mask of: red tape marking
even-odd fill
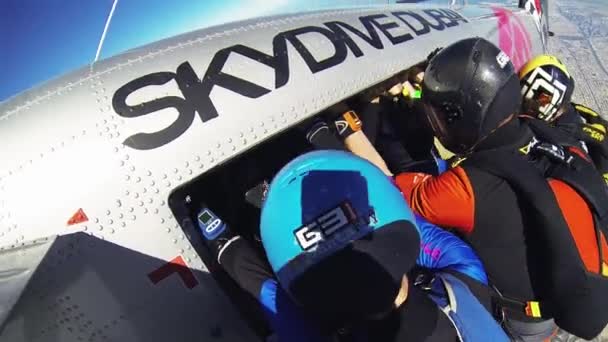
[[[69,226],[77,224],[88,221],[88,218],[82,208],[79,208],[75,214],[68,220],[67,225]]]
[[[182,256],[178,256],[173,259],[164,265],[152,272],[148,274],[148,278],[150,279],[152,283],[156,285],[161,281],[175,273],[177,273],[186,287],[189,289],[191,289],[198,285],[198,281],[190,269],[186,264]]]

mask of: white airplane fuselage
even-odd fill
[[[196,229],[190,229],[175,217],[168,200],[174,190],[317,113],[424,60],[432,50],[466,37],[482,36],[502,47],[518,68],[532,56],[544,52],[543,35],[532,16],[524,10],[494,7],[466,6],[458,10],[392,4],[382,7],[333,10],[253,19],[200,30],[150,44],[98,62],[0,103],[0,246],[0,318],[3,322],[0,341],[245,341],[257,338],[211,273],[198,250]]]

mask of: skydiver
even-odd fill
[[[394,173],[409,171],[418,171],[436,175],[444,171],[447,167],[446,162],[441,159],[441,155],[435,146],[433,132],[423,111],[420,100],[421,92],[421,84],[424,73],[423,65],[413,67],[404,75],[395,78],[396,84],[382,94],[367,102],[368,96],[363,95],[352,105],[365,124],[363,129],[366,136],[383,156],[386,156],[385,161],[389,169]],[[437,49],[431,56],[438,51]]]
[[[608,122],[602,118],[597,112],[585,106],[570,102],[575,86],[574,80],[570,75],[565,66],[557,57],[543,54],[535,57],[522,67],[519,73],[523,99],[522,108],[522,114],[529,115],[548,122],[581,140],[587,144],[589,154],[607,184],[608,182],[608,139],[605,139],[608,126]]]
[[[288,163],[273,179],[263,206],[260,225],[262,241],[271,266],[282,289],[327,331],[338,331],[341,340],[360,341],[447,341],[460,339],[464,341],[508,341],[507,337],[488,310],[489,291],[478,274],[480,265],[474,259],[471,248],[454,236],[414,217],[400,192],[383,172],[370,163],[346,151],[312,151]],[[415,261],[428,267],[425,271],[414,268]],[[454,268],[463,264],[474,267],[467,270]]]
[[[403,95],[409,87],[412,93],[421,91],[414,89],[411,82],[400,82],[380,96],[373,98],[369,103],[364,95],[352,106],[358,108],[356,112],[348,110],[348,105],[344,103],[336,105],[328,110],[325,116],[325,121],[317,119],[307,133],[307,140],[318,149],[348,149],[367,150],[367,157],[375,158],[372,162],[380,167],[388,176],[392,176],[394,171],[419,171],[434,174],[438,173],[446,168],[445,162],[440,157],[433,145],[433,134],[421,110],[411,108],[416,102],[407,100]],[[361,128],[354,131],[350,128],[348,123],[358,121]],[[371,149],[378,150],[384,156],[389,156],[383,159]],[[408,111],[408,115],[404,115],[404,111]],[[361,121],[365,121],[365,125],[361,125]],[[362,146],[348,146],[355,144]]]
[[[602,267],[606,261],[605,222],[608,200],[600,175],[583,153],[573,145],[566,148],[555,143],[563,141],[558,131],[537,120],[518,119],[521,102],[519,82],[508,56],[491,43],[481,38],[472,38],[459,41],[439,51],[430,61],[426,68],[422,88],[422,105],[435,135],[445,147],[458,155],[460,163],[438,176],[408,172],[397,173],[396,182],[414,211],[434,224],[455,229],[472,245],[483,261],[492,284],[497,290],[496,307],[504,326],[515,340],[538,341],[552,336],[556,332],[555,321],[563,329],[578,336],[589,339],[599,334],[608,321],[608,282],[602,274]],[[368,158],[365,151],[352,150],[355,154]]]
[[[274,274],[267,261],[244,239],[239,236],[220,218],[203,204],[197,215],[198,225],[209,248],[219,264],[246,291],[259,300],[267,314],[270,324],[280,340],[299,341],[323,341],[330,331],[334,331],[339,327],[323,313],[305,311],[293,303],[282,287],[278,285]],[[410,232],[415,241],[406,241],[415,245],[413,251],[406,245],[391,245],[403,250],[404,255],[418,255],[417,262],[420,268],[412,272],[411,282],[415,281],[418,287],[433,287],[441,282],[433,275],[432,271],[443,271],[455,274],[480,300],[475,299],[472,304],[479,309],[481,301],[487,308],[491,304],[487,282],[483,267],[471,248],[455,236],[416,217],[416,225],[407,228],[417,227],[415,234]],[[378,328],[387,324],[386,333],[398,331],[398,335],[392,339],[383,337],[363,339],[373,341],[402,341],[402,335],[413,341],[442,341],[456,336],[456,332],[447,318],[427,299],[417,297],[423,292],[412,290],[406,317],[413,321],[398,329],[389,325],[400,322],[384,322],[376,319],[371,326]],[[324,208],[324,200],[338,196],[369,196],[367,187],[359,189],[354,187],[360,183],[350,183],[351,178],[317,179],[319,183],[306,185],[315,187],[302,193],[302,198],[307,198],[307,205],[314,203],[319,206],[306,209],[319,213],[331,208]],[[275,192],[271,197],[271,206],[263,199],[266,218],[280,216],[285,223],[285,229],[297,230],[289,225],[291,215],[285,212],[285,207],[279,207],[276,203],[289,203],[278,198],[290,194],[286,188],[285,194]],[[371,192],[385,199],[383,188],[391,186],[393,195],[400,192],[383,175]],[[347,286],[368,289],[370,277],[362,268],[360,279]],[[491,326],[473,327],[471,331],[502,336],[499,327]],[[405,262],[404,269],[409,269],[411,262],[410,258],[400,259],[401,253],[396,253],[393,260],[383,260],[391,263],[393,268]],[[344,157],[327,151],[305,160],[312,161],[331,156],[340,165],[339,160]],[[405,201],[398,195],[398,212],[407,213],[409,221],[414,221],[408,208],[404,211]],[[375,206],[376,211],[383,214],[373,220],[381,220],[385,211],[394,206],[388,205],[383,202]],[[486,311],[482,311],[481,317],[460,317],[470,322],[487,319],[490,315]],[[376,168],[352,156],[344,158],[347,162],[355,158],[355,165],[363,163],[364,169]],[[309,175],[318,172],[316,166],[309,165]],[[391,296],[392,290],[387,293],[379,289],[384,297]],[[374,246],[376,248],[389,250],[387,245]],[[401,275],[396,283],[389,290],[401,283]],[[354,303],[365,299],[352,297]],[[269,249],[276,255],[276,245]],[[351,332],[361,339],[361,332]],[[283,173],[288,172],[290,166],[286,166]],[[475,342],[480,338],[466,338]],[[470,305],[469,300],[459,305]],[[413,319],[411,315],[424,315]],[[376,178],[383,173],[377,170]],[[284,241],[282,245],[289,245],[289,241]],[[368,270],[377,274],[382,271]],[[347,172],[348,177],[356,172]],[[377,330],[373,336],[382,332]],[[317,178],[311,177],[307,182]],[[334,282],[340,279],[328,280]],[[347,333],[342,329],[342,335]]]
[[[260,303],[266,319],[275,335],[279,338],[280,342],[289,341],[300,342],[325,341],[325,338],[312,319],[303,313],[277,284],[272,270],[265,257],[248,241],[233,230],[227,223],[205,204],[201,203],[197,209],[196,221],[205,243],[214,259],[222,268],[236,283],[240,287]]]

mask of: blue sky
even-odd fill
[[[38,84],[89,64],[93,61],[105,24],[114,0],[0,0],[0,70],[2,77],[0,84],[0,101]],[[354,4],[362,5],[379,4],[396,1],[391,0],[173,0],[118,0],[100,55],[102,59],[141,45],[189,31],[218,24],[259,16],[280,13],[348,6]]]
[[[100,13],[108,12],[109,0],[87,1],[74,1],[42,0],[38,1],[2,0],[0,7],[0,67],[3,78],[0,82],[0,101],[18,91],[26,89],[40,81],[71,70],[75,65],[83,65],[94,58],[96,47],[105,19]]]
[[[0,10],[0,66],[3,79],[0,83],[0,101],[37,84],[88,64],[93,61],[106,21],[114,0],[1,0]],[[223,1],[212,0],[184,2],[161,0],[118,0],[101,53],[101,59],[134,47],[183,32],[205,26],[205,18],[212,13],[217,13]]]

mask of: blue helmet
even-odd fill
[[[314,301],[319,310],[340,307],[346,312],[373,313],[392,303],[402,277],[414,264],[419,250],[419,236],[414,217],[400,191],[383,172],[367,161],[352,154],[340,151],[316,151],[302,155],[289,163],[276,175],[271,184],[261,214],[261,236],[269,261],[283,288],[305,307]],[[358,308],[350,307],[353,297],[368,297],[370,302],[364,305],[358,302]],[[368,295],[370,291],[386,294],[385,304],[376,297]]]

